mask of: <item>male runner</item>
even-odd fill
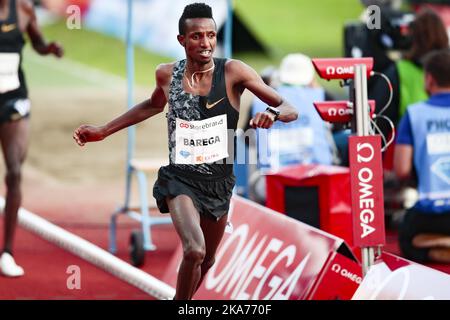
[[[217,28],[209,6],[200,2],[186,6],[180,19],[178,41],[185,48],[186,59],[172,63],[159,65],[156,71],[156,87],[151,97],[105,125],[97,127],[84,125],[75,130],[74,138],[81,147],[87,142],[102,140],[117,131],[151,117],[163,111],[167,102],[169,106],[167,115],[169,139],[170,165],[160,168],[153,193],[161,213],[170,212],[172,220],[183,246],[183,258],[178,275],[175,299],[191,299],[198,288],[207,271],[214,263],[216,250],[222,238],[227,221],[227,215],[235,179],[232,164],[228,154],[227,131],[236,129],[238,120],[241,95],[246,88],[270,106],[266,111],[258,113],[250,121],[253,128],[270,128],[275,121],[289,122],[297,119],[297,110],[286,103],[273,89],[266,85],[255,71],[241,61],[213,58],[217,37]]]

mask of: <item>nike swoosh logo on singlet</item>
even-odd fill
[[[12,24],[3,24],[1,28],[1,30],[3,33],[7,33],[14,30],[15,28],[16,30],[16,24],[14,23]]]
[[[224,97],[219,100],[211,104],[210,105],[207,101],[206,107],[207,109],[211,109],[212,108],[222,101],[225,97]]]

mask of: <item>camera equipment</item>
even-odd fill
[[[411,42],[409,30],[409,26],[415,17],[413,13],[397,10],[386,4],[387,1],[366,0],[362,2],[366,5],[378,5],[380,16],[373,19],[379,19],[379,27],[369,27],[367,22],[356,21],[348,23],[344,26],[344,53],[346,57],[373,57],[375,62],[374,71],[383,71],[392,61],[388,54],[391,51],[400,51],[409,49]],[[367,15],[377,14],[377,12],[368,10]],[[379,4],[384,3],[384,5]]]

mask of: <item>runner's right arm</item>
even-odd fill
[[[25,12],[28,17],[26,28],[27,33],[31,42],[33,48],[37,53],[41,55],[45,55],[52,54],[60,58],[64,55],[64,51],[61,45],[55,42],[47,43],[44,38],[38,24],[34,7],[33,1],[27,0],[21,0],[20,3],[20,8]]]
[[[101,141],[110,135],[120,130],[140,122],[162,112],[167,103],[167,99],[164,90],[170,80],[169,65],[159,65],[156,71],[156,87],[150,98],[136,105],[125,113],[114,119],[105,125],[99,126],[83,125],[76,129],[73,135],[73,137],[78,145],[82,146],[87,142]]]

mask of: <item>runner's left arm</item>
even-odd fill
[[[236,75],[239,77],[236,82],[241,88],[241,91],[247,89],[269,106],[275,107],[281,112],[277,120],[284,122],[288,122],[295,121],[298,117],[298,113],[296,109],[286,101],[271,87],[265,84],[262,79],[257,73],[257,72],[243,62],[234,59],[230,67],[233,68],[232,74]],[[275,117],[272,113],[265,111],[256,114],[250,121],[250,125],[254,128],[260,127],[261,128],[269,128],[272,126]]]
[[[30,39],[32,46],[35,51],[41,55],[45,55],[52,54],[58,57],[62,57],[64,53],[62,46],[58,43],[54,42],[47,43],[45,40],[37,22],[37,20],[33,2],[29,0],[21,0],[21,7],[27,15],[29,19],[26,29],[26,31]]]

